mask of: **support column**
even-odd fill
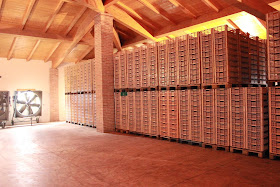
[[[114,77],[113,54],[113,18],[110,14],[104,13],[99,13],[95,18],[94,34],[95,40],[95,72],[96,94],[96,113],[97,121],[96,126],[98,132],[111,132],[115,130],[114,109]]]
[[[50,70],[50,104],[50,121],[52,122],[59,121],[59,98],[58,77],[58,69],[52,68]]]

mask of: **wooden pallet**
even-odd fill
[[[163,137],[159,136],[159,139],[162,140],[167,140],[171,142],[179,142],[179,138]]]
[[[278,159],[276,160],[280,159],[280,155],[278,154],[269,153],[269,159],[273,160]]]

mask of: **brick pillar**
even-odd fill
[[[59,97],[58,80],[58,69],[52,68],[50,70],[50,121],[52,122],[59,121]]]
[[[95,40],[95,72],[96,94],[96,113],[97,121],[96,126],[98,132],[109,132],[114,131],[115,127],[114,116],[114,76],[113,53],[113,18],[111,15],[104,13],[99,13],[95,18],[94,34]]]

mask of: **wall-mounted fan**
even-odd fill
[[[14,117],[17,118],[36,118],[36,119],[38,123],[39,116],[41,116],[42,112],[42,91],[17,91],[15,92],[14,105]],[[12,124],[14,124],[14,122],[12,119]]]
[[[6,124],[6,121],[8,121],[9,115],[9,92],[7,91],[0,91],[0,126],[1,124],[2,128],[4,128]]]

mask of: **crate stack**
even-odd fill
[[[200,34],[198,31],[197,33],[193,33],[189,35],[188,36],[188,49],[189,67],[189,85],[194,86],[200,86],[201,82],[201,68],[200,45]]]
[[[90,126],[94,126],[96,119],[95,101],[96,101],[95,97],[94,82],[94,60],[89,60],[80,63],[73,66],[69,66],[65,68],[65,87],[66,109],[66,121],[70,123]]]
[[[267,24],[268,30],[267,28],[268,50],[268,74],[269,96],[269,150],[270,158],[273,159],[280,156],[280,124],[279,126],[280,118],[279,120],[280,112],[280,103],[279,105],[280,97],[280,89],[279,85],[280,79],[280,25],[280,12],[277,11],[267,14]]]

